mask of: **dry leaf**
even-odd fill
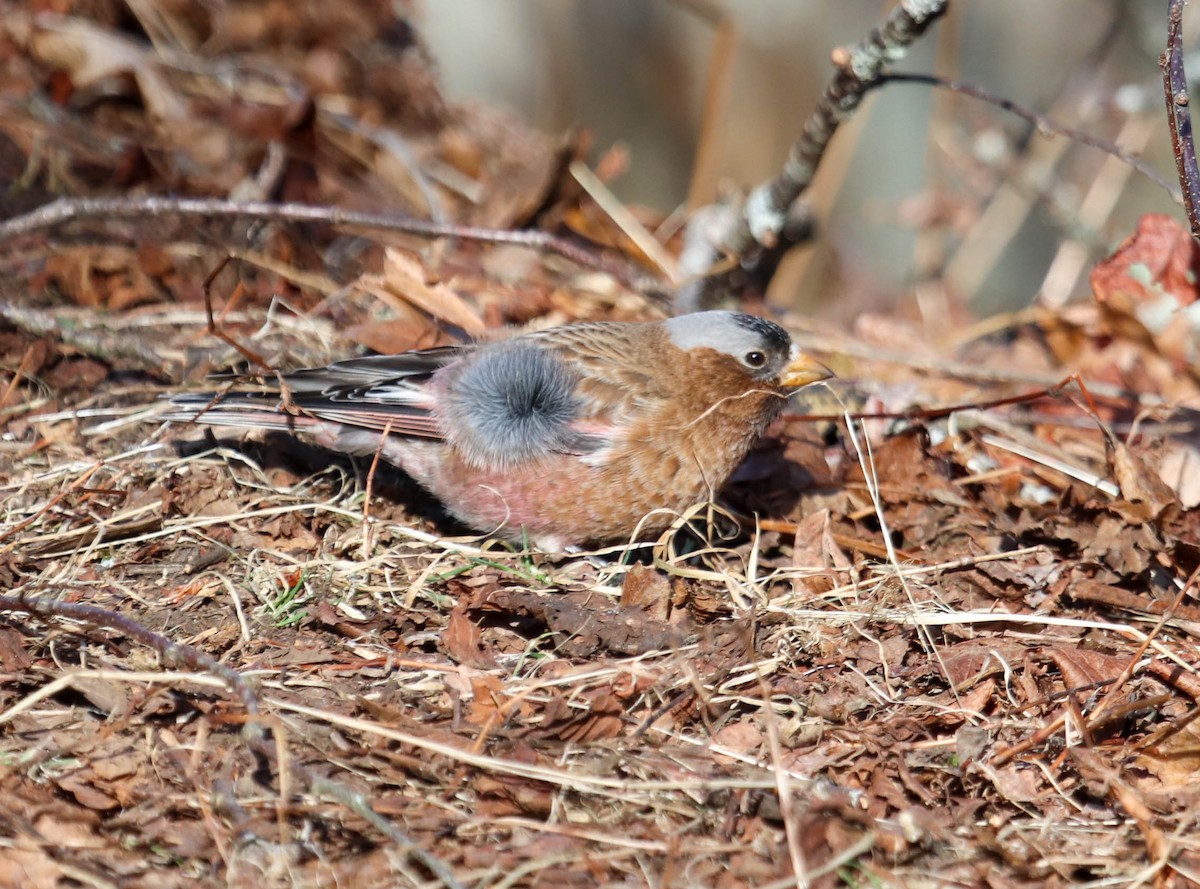
[[[104,79],[125,75],[132,75],[142,99],[151,115],[161,121],[185,120],[189,113],[187,103],[179,97],[163,76],[159,63],[148,45],[133,41],[111,30],[80,18],[65,19],[48,15],[38,16],[30,42],[31,51],[43,61],[67,72],[76,88],[86,88]]]
[[[1181,364],[1191,364],[1197,357],[1197,340],[1200,335],[1200,306],[1197,302],[1197,281],[1200,276],[1200,248],[1187,230],[1171,216],[1148,213],[1141,218],[1136,232],[1122,243],[1113,254],[1094,267],[1090,279],[1095,299],[1116,319],[1126,319],[1143,328],[1161,352]]]
[[[664,574],[643,564],[634,564],[626,575],[622,588],[620,603],[622,608],[635,607],[643,608],[647,615],[659,620],[665,620],[669,617],[672,593],[670,582]]]
[[[1173,491],[1141,458],[1122,443],[1116,442],[1111,457],[1114,474],[1124,500],[1133,506],[1133,510],[1123,510],[1123,514],[1133,512],[1125,518],[1143,521],[1159,517],[1168,507],[1178,504]],[[1114,506],[1118,509],[1122,504],[1118,501]]]
[[[441,637],[442,645],[449,657],[458,664],[481,669],[495,669],[496,663],[491,651],[484,642],[482,629],[469,616],[468,603],[460,602],[451,613],[447,626]]]
[[[427,282],[421,265],[397,249],[387,249],[385,256],[385,267],[382,275],[362,275],[355,286],[400,309],[410,306],[415,306],[441,322],[459,328],[471,337],[478,337],[484,334],[487,328],[479,314],[449,287],[444,284]]]

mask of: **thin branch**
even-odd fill
[[[979,85],[922,73],[884,73],[867,89],[873,89],[888,83],[918,83],[947,89],[996,106],[1026,120],[1045,133],[1061,135],[1106,153],[1124,162],[1168,193],[1177,204],[1183,205],[1183,198],[1178,188],[1174,186],[1150,165],[1113,142],[1058,122],[1048,116],[1014,101],[998,95]]]
[[[1193,237],[1200,241],[1200,170],[1198,170],[1189,107],[1189,97],[1182,53],[1182,20],[1184,0],[1170,0],[1168,19],[1168,32],[1167,49],[1160,57],[1170,132],[1186,211]]]
[[[838,421],[848,416],[854,420],[906,420],[911,422],[935,420],[966,411],[985,411],[1041,399],[1059,399],[1067,396],[1065,390],[1073,384],[1078,386],[1093,412],[1098,412],[1092,396],[1079,374],[1071,374],[1054,385],[1021,394],[981,401],[965,402],[932,408],[916,407],[900,411],[848,412],[820,414],[788,414],[782,420],[787,423],[808,423],[824,421]],[[1109,396],[1108,400],[1120,405],[1125,405],[1126,398]]]
[[[82,197],[60,198],[27,214],[0,222],[0,242],[77,220],[93,218],[149,218],[173,216],[189,216],[209,218],[243,218],[327,223],[331,225],[395,231],[427,238],[449,238],[524,246],[561,256],[580,265],[604,271],[631,288],[640,291],[653,290],[658,283],[627,265],[548,232],[529,230],[514,231],[424,220],[393,214],[370,213],[294,203],[242,202],[219,199],[147,196],[143,197]]]
[[[147,628],[134,620],[111,610],[88,604],[68,602],[48,597],[20,595],[0,595],[0,612],[24,612],[40,618],[55,617],[78,621],[90,626],[108,628],[156,651],[168,667],[183,666],[198,672],[207,672],[220,678],[241,700],[249,718],[244,728],[249,738],[256,738],[262,736],[262,727],[259,723],[260,709],[256,695],[242,675],[193,646],[176,642]]]
[[[711,307],[727,301],[729,296],[746,290],[749,281],[765,288],[788,249],[811,238],[815,228],[811,210],[800,198],[812,182],[820,162],[837,128],[857,110],[867,92],[880,76],[885,65],[894,61],[948,9],[949,0],[903,0],[859,44],[833,52],[833,62],[837,69],[797,141],[792,146],[781,173],[753,190],[720,237],[710,241],[710,268],[724,256],[737,259],[736,267],[702,277],[680,288],[674,304],[677,314]]]
[[[308,780],[310,793],[321,798],[331,799],[357,814],[383,834],[393,844],[389,851],[411,857],[423,865],[448,889],[463,889],[463,884],[456,879],[446,865],[432,853],[421,846],[408,834],[374,811],[369,798],[365,794],[354,791],[342,784],[324,777],[314,770],[302,767],[301,772]]]
[[[882,24],[873,29],[865,40],[848,49],[842,48],[834,52],[833,60],[838,70],[826,88],[813,114],[805,124],[801,138],[792,146],[783,170],[772,180],[756,188],[748,198],[738,227],[725,242],[729,252],[740,256],[756,246],[771,246],[784,225],[789,208],[810,184],[827,147],[840,124],[855,112],[872,84],[878,79],[886,63],[894,61],[946,11],[950,0],[901,0]]]

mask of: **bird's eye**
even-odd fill
[[[759,351],[751,351],[746,354],[744,358],[745,364],[752,368],[761,368],[766,362],[766,357],[764,353]]]

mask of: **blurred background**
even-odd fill
[[[419,5],[416,21],[436,58],[447,94],[456,100],[502,106],[547,133],[585,126],[594,136],[594,158],[617,144],[629,151],[629,169],[611,185],[621,200],[668,214],[689,202],[708,202],[720,189],[751,186],[776,173],[831,74],[830,50],[863,38],[893,4],[871,0],[757,0],[753,3],[664,0],[438,0]],[[1022,119],[978,100],[919,84],[893,84],[876,91],[856,117],[836,136],[818,174],[813,193],[822,227],[817,242],[792,256],[771,289],[772,301],[845,322],[866,310],[906,308],[935,329],[955,316],[980,316],[1042,302],[1056,307],[1087,293],[1087,269],[1131,232],[1141,212],[1183,213],[1162,188],[1113,158],[1063,136],[1042,135]],[[1113,0],[962,0],[894,69],[963,79],[1142,155],[1170,182],[1175,181],[1157,60],[1165,41],[1165,5]],[[707,101],[714,124],[706,137],[701,131]],[[1194,35],[1194,15],[1184,21]]]

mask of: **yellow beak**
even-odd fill
[[[785,367],[780,376],[780,384],[787,388],[797,388],[828,379],[836,375],[831,370],[794,346],[790,363]]]

